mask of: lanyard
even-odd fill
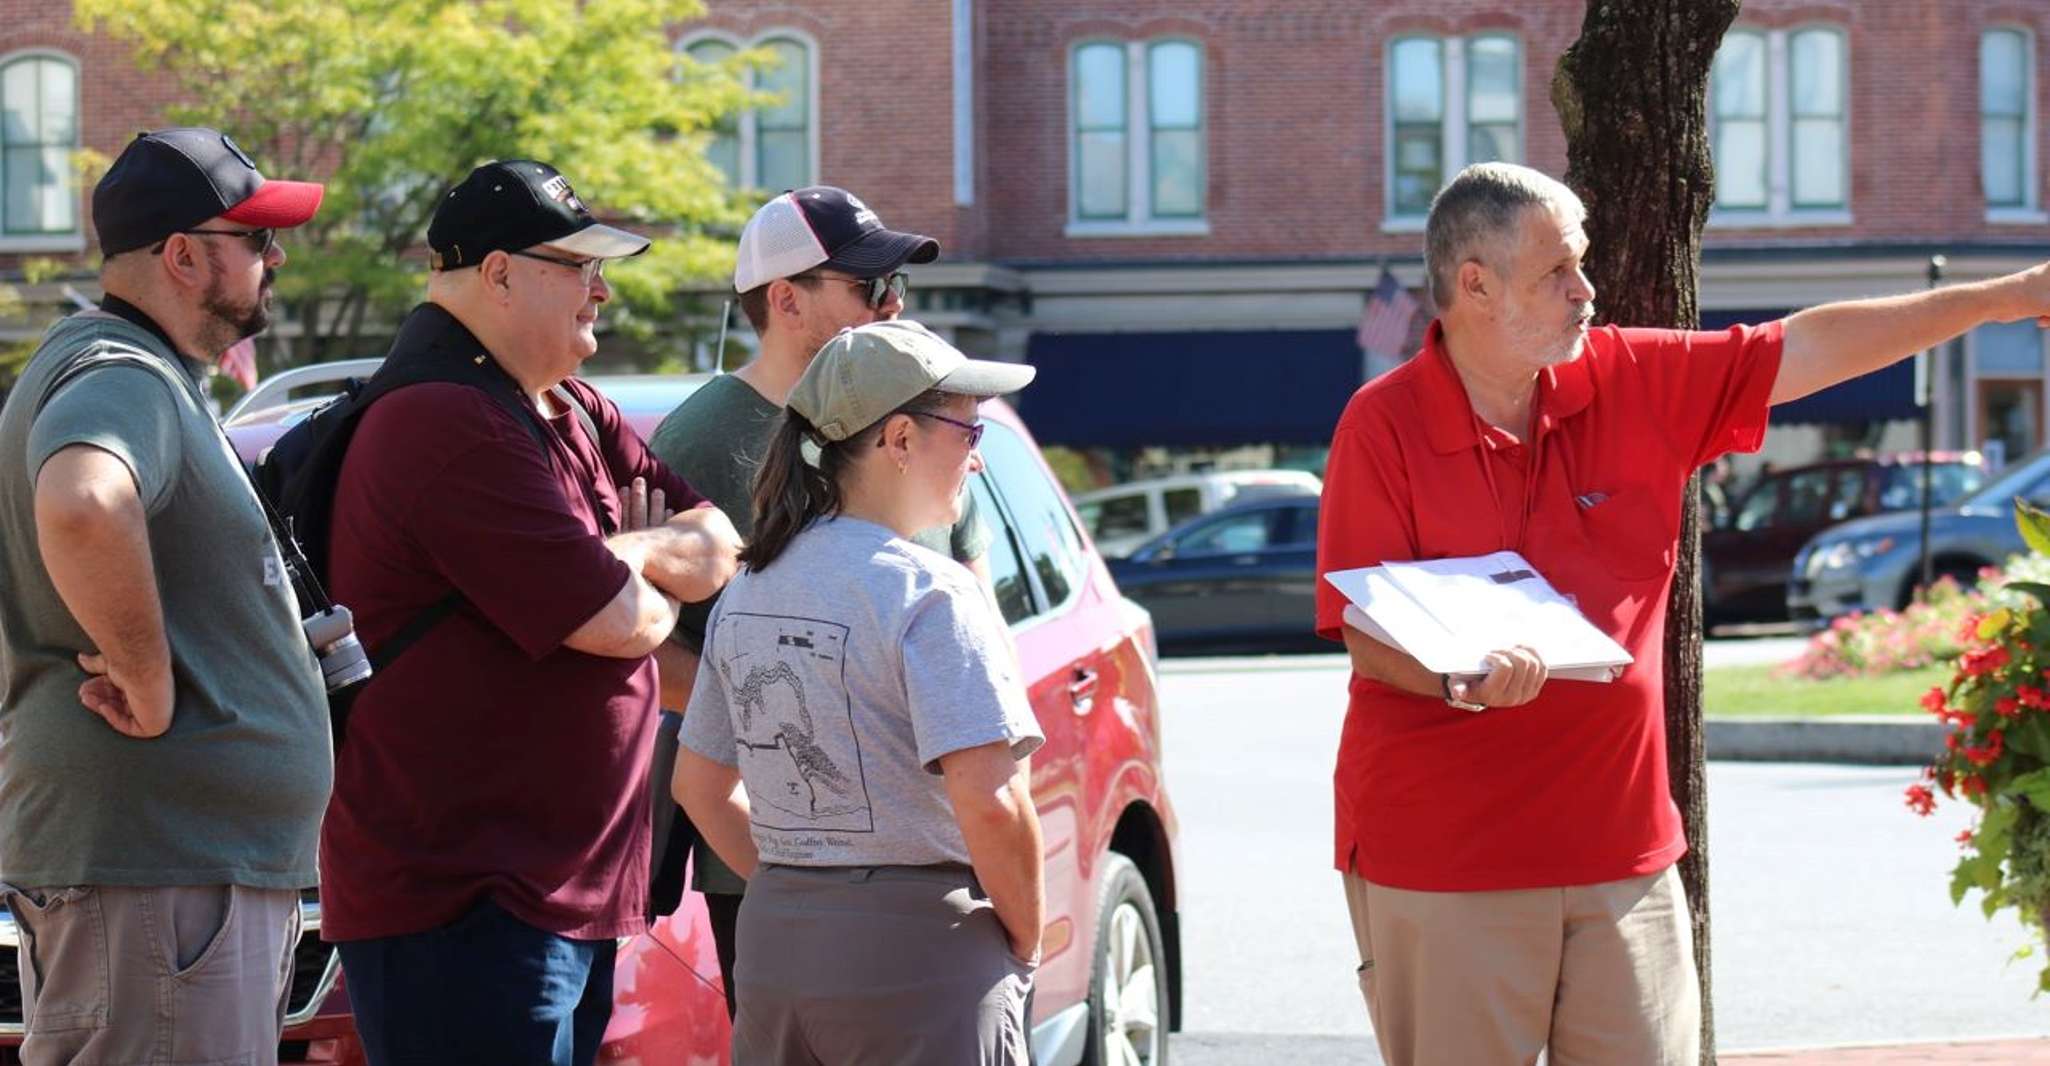
[[[1544,448],[1539,414],[1534,408],[1531,423],[1531,440],[1522,444],[1529,450],[1530,458],[1525,475],[1517,534],[1514,540],[1509,537],[1507,519],[1503,512],[1501,493],[1493,469],[1492,449],[1488,443],[1488,425],[1469,407],[1469,416],[1476,434],[1477,451],[1496,516],[1502,550],[1522,551],[1528,532],[1534,507],[1535,490],[1543,469]]]

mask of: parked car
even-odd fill
[[[1789,615],[1798,622],[1819,623],[1849,612],[1905,607],[1920,579],[1921,516],[1918,509],[1859,519],[1825,529],[1804,545],[1795,559],[1787,599]],[[2012,504],[2017,496],[2041,505],[2050,505],[2050,450],[2045,448],[2013,464],[1975,492],[1930,515],[1930,553],[1934,577],[1950,576],[1969,586],[1980,569],[2026,550],[2013,519]]]
[[[1107,558],[1120,558],[1155,537],[1193,517],[1214,511],[1234,502],[1272,495],[1316,496],[1321,493],[1321,480],[1310,472],[1290,470],[1235,470],[1183,475],[1131,482],[1077,495],[1075,504],[1098,549]]]
[[[1033,789],[1045,839],[1047,924],[1030,1016],[1033,1060],[1043,1066],[1164,1061],[1169,1030],[1180,1026],[1181,976],[1175,817],[1163,776],[1155,642],[1148,614],[1119,593],[1021,420],[999,400],[983,404],[985,469],[968,484],[993,532],[988,559],[997,602],[1013,634],[1031,704],[1047,739],[1033,761]],[[599,1058],[607,1062],[725,1064],[730,1040],[714,947],[700,894],[688,892],[679,910],[622,946],[615,970],[615,1008]],[[280,1060],[286,1063],[362,1064],[336,953],[312,931],[298,945],[299,968]],[[643,435],[705,379],[694,377],[593,377]],[[324,400],[316,395],[237,413],[227,430],[246,463]],[[0,1063],[8,1062],[22,1030],[14,951],[0,952]],[[303,905],[309,931],[319,928],[319,897],[310,891]],[[14,946],[14,926],[0,910],[0,945]],[[657,802],[666,802],[666,783],[656,783]]]
[[[1318,497],[1287,496],[1253,500],[1189,520],[1108,565],[1120,591],[1150,611],[1160,641],[1164,647],[1231,644],[1314,645],[1314,602]]]
[[[1737,498],[1719,523],[1704,533],[1702,545],[1702,585],[1706,609],[1712,620],[1723,621],[1777,618],[1785,611],[1794,556],[1809,539],[1827,527],[1853,518],[1919,507],[1922,463],[1920,453],[1839,460],[1768,472]],[[1938,453],[1931,454],[1932,506],[1945,507],[1982,485],[1988,475],[1983,458],[1976,452]]]

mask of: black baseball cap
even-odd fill
[[[291,228],[304,224],[318,211],[325,189],[320,183],[264,179],[252,160],[225,134],[209,127],[189,127],[140,132],[123,150],[92,192],[93,221],[103,255],[113,255],[144,247],[218,216],[260,228]]]
[[[643,253],[651,242],[646,238],[598,222],[559,171],[548,164],[530,160],[503,160],[479,166],[443,197],[429,225],[427,237],[436,271],[475,266],[493,251],[515,251],[546,243],[572,253],[600,259],[625,258]]]
[[[889,230],[866,204],[845,189],[829,186],[811,186],[783,193],[762,206],[743,228],[739,243],[734,282],[735,292],[746,292],[772,281],[824,266],[858,277],[875,277],[893,272],[907,263],[928,263],[940,255],[940,244],[930,236]]]

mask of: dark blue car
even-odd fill
[[[1318,498],[1303,496],[1262,499],[1228,507],[1188,520],[1140,546],[1128,558],[1107,560],[1120,591],[1150,611],[1161,646],[1225,645],[1310,647],[1321,644],[1314,635],[1314,602]]]

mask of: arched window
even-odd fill
[[[0,63],[0,237],[29,238],[78,234],[78,204],[73,173],[73,157],[78,141],[78,93],[76,64],[66,57],[45,53],[26,53]]]
[[[706,158],[735,186],[777,191],[815,183],[816,168],[814,157],[815,101],[812,45],[786,31],[771,31],[747,46],[765,51],[772,57],[772,63],[743,75],[748,88],[778,97],[774,102],[733,115],[714,127]],[[740,49],[738,43],[715,35],[686,40],[683,50],[696,62],[711,64],[727,61]]]

